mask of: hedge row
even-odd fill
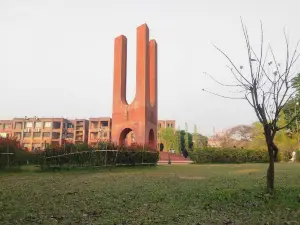
[[[28,161],[33,161],[37,162],[36,157],[36,155],[21,148],[19,144],[20,143],[13,139],[4,138],[0,138],[0,169],[4,169],[14,167],[18,167],[22,165],[27,164]]]
[[[191,159],[192,160],[196,163],[245,163],[249,162],[254,163],[261,163],[268,162],[269,158],[268,157],[268,152],[265,150],[256,150],[231,148],[226,149],[218,148],[203,148],[201,149],[196,149],[193,151],[189,152],[189,155]]]
[[[119,165],[127,165],[156,164],[159,157],[158,151],[143,151],[113,150],[91,150],[78,152],[59,154],[55,153],[55,155],[50,156],[49,151],[49,150],[41,153],[40,161],[41,169],[46,170],[52,168],[57,168],[86,167],[114,166]]]
[[[296,153],[296,161],[299,162],[300,162],[300,150],[297,150]]]
[[[134,145],[126,147],[127,146],[118,146],[111,143],[99,143],[95,148],[86,144],[81,144],[75,145],[70,143],[60,147],[56,146],[51,146],[43,151],[27,151],[23,149],[19,142],[14,139],[0,138],[0,169],[5,169],[15,167],[20,167],[20,166],[28,163],[33,164],[39,164],[43,170],[52,167],[75,167],[120,165],[155,164],[157,163],[159,156],[158,152],[154,149],[152,149],[148,146],[144,146]]]

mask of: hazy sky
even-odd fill
[[[127,98],[130,103],[135,93],[135,55],[136,27],[146,22],[150,29],[150,36],[158,41],[158,77],[159,119],[175,119],[181,127],[187,122],[191,131],[196,123],[199,131],[205,134],[211,134],[214,125],[217,130],[240,124],[249,124],[255,120],[255,114],[246,102],[222,99],[203,92],[202,87],[226,95],[225,89],[220,87],[210,79],[202,75],[203,70],[223,81],[231,81],[231,76],[226,67],[227,63],[222,55],[213,48],[211,42],[226,51],[238,65],[245,63],[246,53],[240,22],[240,15],[248,27],[250,36],[255,46],[259,41],[260,19],[264,25],[265,39],[270,42],[278,55],[284,55],[283,26],[293,41],[300,38],[299,15],[300,1],[258,0],[180,0],[112,0],[108,1],[94,0],[0,0],[0,87],[1,93],[0,118],[7,118],[29,116],[84,118],[103,116],[111,116],[112,108],[112,95],[114,38],[122,33],[128,37],[128,67]]]

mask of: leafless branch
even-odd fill
[[[233,99],[237,100],[246,99],[243,97],[233,97],[222,95],[212,92],[208,91],[204,89],[202,89],[203,91],[213,95],[217,95],[216,96],[228,99]]]
[[[239,87],[242,85],[234,85],[226,84],[222,83],[217,80],[211,75],[205,72],[202,73],[208,76],[217,83],[223,86],[232,87]]]
[[[248,83],[250,86],[251,84],[243,75],[237,68],[230,58],[228,58],[230,57],[226,55],[228,54],[226,54],[219,48],[215,45],[213,45],[214,47],[226,57],[237,73],[242,77],[244,81]]]

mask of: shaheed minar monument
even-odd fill
[[[113,123],[112,132],[112,142],[119,144],[125,144],[126,137],[133,136],[133,138],[128,142],[132,141],[138,144],[148,145],[156,149],[157,137],[157,122],[158,118],[157,91],[157,44],[155,40],[149,40],[149,29],[147,25],[143,24],[137,28],[136,71],[136,94],[134,99],[131,104],[128,104],[126,100],[126,83],[127,61],[127,38],[123,35],[116,37],[114,43],[114,68],[113,91],[113,100],[112,119]]]

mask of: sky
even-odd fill
[[[206,135],[211,135],[214,127],[219,130],[242,124],[250,124],[256,120],[254,110],[243,100],[234,100],[221,98],[202,91],[203,88],[212,92],[228,95],[228,90],[221,87],[202,73],[206,72],[223,82],[233,82],[232,77],[226,66],[229,62],[213,47],[213,43],[226,52],[237,65],[246,65],[246,50],[241,27],[240,16],[248,28],[249,35],[254,47],[259,46],[260,36],[260,20],[264,28],[265,41],[271,44],[279,58],[284,55],[284,44],[283,27],[293,43],[300,38],[299,20],[300,16],[298,11],[300,4],[297,0],[280,1],[276,0],[254,0],[250,1],[240,0],[150,0],[112,0],[108,1],[90,0],[0,0],[0,119],[29,116],[81,118],[98,117],[111,117],[112,109],[113,63],[114,38],[123,33],[128,39],[127,80],[127,100],[131,103],[135,94],[135,74],[136,28],[146,22],[150,30],[150,38],[155,38],[158,44],[158,109],[159,119],[174,119],[183,130],[186,122],[191,132],[196,124],[198,131]]]

